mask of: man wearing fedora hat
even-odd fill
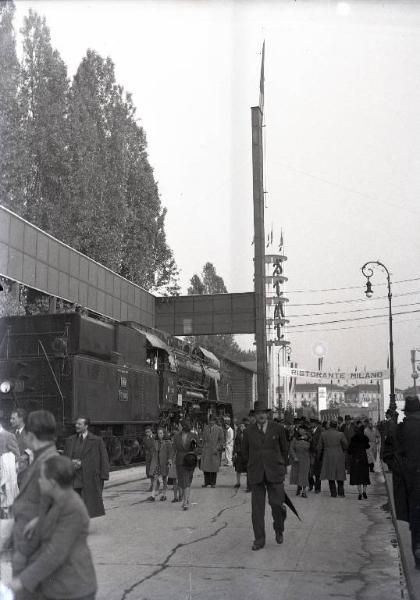
[[[409,522],[411,535],[412,547],[416,568],[420,571],[420,402],[417,396],[407,396],[405,400],[405,420],[397,426],[396,463],[393,469],[393,480],[394,494],[397,518]]]
[[[272,511],[274,531],[277,543],[281,544],[283,540],[285,509],[283,505],[285,500],[284,483],[286,468],[287,441],[284,427],[278,423],[268,420],[267,409],[262,402],[258,401],[254,405],[256,423],[250,425],[244,432],[243,445],[243,457],[248,470],[248,479],[252,494],[252,521],[254,533],[254,542],[251,550],[259,550],[265,546],[265,511],[266,493]]]

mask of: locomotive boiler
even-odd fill
[[[188,416],[195,422],[206,421],[208,414],[231,414],[231,406],[219,402],[218,385],[220,377],[220,365],[218,359],[208,350],[132,322],[118,323],[106,322],[76,313],[61,313],[27,316],[8,317],[0,319],[0,417],[6,421],[14,408],[21,407],[28,411],[47,408],[57,418],[59,442],[72,433],[74,420],[80,415],[90,418],[92,431],[103,437],[112,462],[127,464],[142,455],[142,437],[146,425],[161,423],[170,429],[181,416]]]

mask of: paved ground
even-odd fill
[[[346,485],[346,499],[331,499],[325,490],[319,495],[310,494],[308,499],[294,497],[292,488],[290,494],[302,516],[302,523],[289,513],[283,545],[276,545],[271,527],[271,519],[267,516],[267,544],[263,550],[253,553],[250,548],[253,539],[250,520],[250,494],[233,489],[234,472],[223,467],[216,489],[202,489],[202,473],[196,472],[192,494],[193,507],[184,513],[178,503],[146,503],[148,483],[144,478],[144,467],[129,470],[130,482],[123,484],[124,476],[114,474],[104,493],[107,515],[93,521],[90,545],[93,552],[100,586],[97,600],[247,600],[275,598],[279,600],[322,600],[332,598],[398,600],[406,596],[395,532],[389,514],[382,509],[387,500],[385,486],[375,479],[367,501],[358,501],[355,490]]]

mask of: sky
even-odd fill
[[[88,47],[114,60],[118,82],[131,93],[148,140],[149,156],[167,213],[167,238],[181,272],[181,282],[184,294],[193,273],[199,273],[206,262],[212,262],[232,293],[253,290],[253,223],[250,107],[258,104],[261,46],[266,40],[264,153],[267,232],[273,227],[276,240],[282,229],[285,243],[288,307],[292,359],[305,369],[316,368],[315,345],[325,346],[325,369],[386,368],[388,334],[385,274],[378,269],[372,278],[374,297],[366,300],[361,265],[370,260],[381,260],[391,272],[394,309],[394,345],[397,386],[411,385],[410,349],[420,346],[420,313],[396,314],[420,310],[419,224],[420,220],[420,4],[412,2],[219,1],[78,1],[72,0],[18,1],[15,25],[18,30],[29,7],[46,16],[53,44],[67,64],[71,79]],[[252,337],[237,338],[243,347],[252,347]]]

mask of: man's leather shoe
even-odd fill
[[[258,543],[254,541],[253,546],[252,544],[252,549],[253,551],[257,551],[265,547],[265,543]]]
[[[284,540],[282,532],[276,532],[276,541],[278,544],[282,544]]]

